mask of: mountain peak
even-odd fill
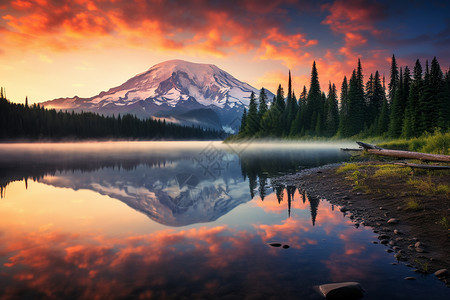
[[[189,111],[207,108],[215,111],[222,120],[222,123],[230,122],[232,118],[240,117],[244,107],[248,106],[251,93],[259,94],[257,89],[241,81],[214,65],[210,64],[195,63],[178,59],[174,59],[156,64],[146,71],[131,78],[121,85],[90,98],[73,98],[57,99],[43,103],[43,105],[52,108],[79,111],[91,111],[107,115],[130,113],[142,118],[153,117],[170,116],[172,120],[176,115],[185,113]]]

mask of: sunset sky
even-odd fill
[[[304,84],[308,86],[312,61],[316,60],[322,89],[326,90],[329,80],[340,86],[344,75],[349,76],[360,57],[366,78],[377,69],[388,76],[391,56],[394,52],[400,65],[412,65],[418,57],[424,62],[436,56],[444,70],[450,66],[450,1],[370,1],[366,0],[334,1],[247,0],[213,1],[200,0],[188,1],[138,0],[0,0],[0,86],[6,87],[7,97],[14,102],[24,102],[27,95],[31,104],[61,97],[90,97],[121,84],[131,77],[148,69],[155,64],[172,59],[182,59],[194,62],[211,63],[259,89],[263,86],[275,92],[278,82],[286,86],[288,69],[292,71],[294,88],[298,94]]]

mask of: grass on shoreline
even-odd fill
[[[450,184],[445,182],[435,183],[433,179],[450,175],[450,171],[446,170],[414,170],[410,167],[406,167],[379,162],[380,163],[345,163],[336,170],[336,173],[344,175],[348,179],[352,181],[354,190],[362,190],[368,193],[374,192],[374,182],[381,181],[388,179],[395,179],[403,182],[404,185],[410,187],[411,194],[426,196],[439,195],[446,197],[450,197]],[[411,209],[419,207],[411,203]]]
[[[411,151],[428,153],[437,154],[442,154],[446,155],[450,154],[450,132],[444,133],[437,131],[435,133],[431,134],[428,133],[422,136],[417,138],[407,139],[400,139],[379,143],[378,146],[389,149],[407,150]]]

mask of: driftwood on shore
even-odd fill
[[[376,146],[361,142],[355,142],[359,145],[366,151],[371,154],[382,156],[386,156],[391,157],[407,159],[416,159],[424,161],[450,162],[450,156],[448,155],[431,154],[425,153],[407,151],[395,150],[384,149]]]

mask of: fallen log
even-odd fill
[[[385,156],[398,158],[409,159],[416,159],[424,161],[450,162],[450,156],[448,155],[430,154],[426,153],[414,152],[410,151],[392,150],[380,148],[372,145],[361,142],[355,142],[359,145],[365,149],[368,153],[381,156]]]
[[[393,163],[394,165],[398,165],[407,167],[424,169],[439,170],[450,170],[450,166],[432,165],[415,164],[411,163],[407,163],[403,162],[405,163]]]

